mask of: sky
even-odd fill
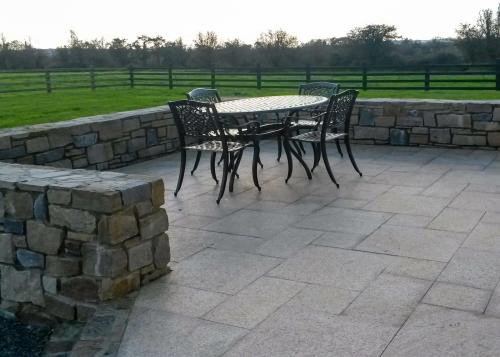
[[[0,32],[9,40],[30,40],[34,46],[41,48],[52,48],[68,43],[69,30],[75,30],[80,39],[87,40],[101,38],[108,40],[117,37],[133,40],[140,34],[152,36],[161,35],[170,41],[181,36],[189,46],[198,32],[215,31],[221,40],[238,38],[247,43],[254,43],[260,33],[270,30],[282,29],[295,35],[302,43],[312,39],[344,36],[351,29],[371,24],[387,24],[396,26],[400,35],[407,38],[425,40],[440,37],[455,37],[455,30],[460,23],[474,23],[480,10],[487,8],[496,10],[499,0],[478,0],[472,1],[450,0],[416,0],[412,1],[398,0],[341,0],[300,0],[187,0],[181,1],[155,0],[4,0],[0,9]]]

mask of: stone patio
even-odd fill
[[[218,188],[210,177],[209,162],[205,155],[195,176],[187,176],[177,199],[172,195],[178,172],[178,154],[126,167],[120,171],[164,177],[167,189],[166,206],[170,221],[169,233],[173,260],[171,273],[142,289],[135,303],[119,352],[119,356],[406,356],[498,356],[500,351],[500,155],[495,151],[355,145],[354,152],[364,177],[357,177],[347,158],[341,159],[332,146],[331,157],[340,188],[334,188],[321,164],[310,182],[296,160],[293,178],[285,185],[286,163],[276,163],[276,143],[264,144],[262,158],[265,168],[258,173],[263,188],[261,193],[252,184],[250,169],[251,151],[246,152],[233,194],[227,192],[219,207],[215,202]],[[305,158],[311,163],[310,148]],[[193,156],[187,167],[192,168]]]

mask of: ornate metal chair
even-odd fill
[[[202,88],[196,88],[187,93],[187,99],[200,102],[211,103],[216,103],[221,102],[221,98],[217,90],[216,89]]]
[[[303,84],[299,85],[299,95],[310,95],[321,96],[329,98],[334,95],[338,94],[339,90],[339,85],[335,83],[327,82],[310,82],[312,83]],[[299,118],[295,124],[295,128],[299,130],[303,128],[306,129],[315,129],[317,121],[310,118],[311,117],[322,113],[326,111],[327,105],[314,108],[302,111],[304,113],[310,116],[308,119],[307,115],[298,117]]]
[[[195,88],[186,94],[188,100],[190,100],[207,103],[216,103],[221,102],[221,97],[216,89],[202,88]],[[197,169],[201,158],[202,151],[197,151],[196,157],[194,165],[191,171],[192,176]],[[215,168],[211,168],[212,172]],[[211,165],[213,164],[211,161]],[[215,162],[215,156],[214,159]]]
[[[179,135],[179,140],[181,149],[181,163],[178,181],[174,194],[176,197],[182,185],[186,163],[186,150],[193,150],[198,152],[205,151],[212,153],[211,166],[211,171],[213,179],[218,182],[215,172],[215,156],[217,152],[222,153],[223,163],[223,172],[217,204],[219,204],[225,190],[229,168],[229,157],[231,153],[235,154],[235,163],[231,174],[229,188],[232,192],[235,176],[244,150],[249,144],[245,142],[239,141],[228,140],[228,136],[225,130],[213,103],[205,103],[187,100],[181,100],[168,103],[172,112]],[[191,144],[187,143],[186,138],[190,138],[194,142]]]
[[[203,88],[196,88],[187,93],[187,99],[196,101],[200,102],[211,103],[218,103],[222,101],[220,95],[216,89]],[[202,152],[198,151],[196,156],[195,163],[191,172],[192,176],[198,167],[201,157]],[[235,136],[239,134],[239,130],[235,129],[228,129],[227,132],[231,135]],[[230,171],[234,165],[235,156],[230,154],[230,163],[229,165]],[[213,166],[215,162],[215,155],[211,163],[211,170],[214,170]],[[242,117],[243,121],[248,124],[249,120],[245,117]],[[238,126],[239,122],[236,118],[232,118],[233,122],[235,122]],[[261,167],[264,166],[258,157],[258,162]],[[219,167],[222,161],[222,156],[218,162]]]
[[[291,122],[291,129],[297,133],[299,135],[301,130],[312,130],[317,126],[317,122],[314,118],[318,115],[325,112],[327,108],[327,105],[323,105],[314,108],[306,109],[297,112],[295,120]],[[328,82],[313,82],[299,85],[299,95],[308,95],[323,96],[329,98],[334,95],[338,94],[339,88],[339,84]],[[305,149],[300,141],[299,144],[296,148],[298,153],[305,153]],[[281,143],[277,142],[279,146],[278,151],[278,161],[280,161],[281,155]],[[340,146],[337,141],[337,148],[341,156],[343,156]]]
[[[313,118],[317,122],[314,130],[291,137],[289,140],[293,142],[308,142],[314,144],[314,164],[312,170],[317,167],[322,156],[327,171],[331,179],[338,188],[339,186],[335,179],[327,157],[326,144],[333,141],[338,142],[339,139],[343,139],[347,150],[348,155],[353,166],[360,176],[363,176],[356,163],[351,150],[349,131],[350,120],[355,101],[359,92],[355,90],[346,90],[339,94],[332,96],[329,102],[326,112],[320,114]],[[296,156],[295,152],[291,152]]]
[[[323,96],[329,98],[334,95],[338,94],[340,87],[337,83],[327,82],[313,82],[299,85],[299,95],[312,95]],[[294,128],[299,135],[301,130],[312,130],[316,127],[317,121],[311,118],[327,111],[326,110],[328,105],[327,104],[319,106],[315,108],[307,109],[299,113],[299,117],[294,124]],[[344,157],[338,140],[335,140],[336,144],[337,150],[341,157]],[[300,145],[304,153],[305,153],[302,143]]]

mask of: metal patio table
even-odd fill
[[[269,96],[232,100],[218,103],[214,103],[219,115],[227,116],[242,117],[249,115],[256,116],[260,114],[274,113],[278,115],[282,113],[289,117],[300,110],[319,106],[326,103],[329,99],[322,96],[300,95],[286,95],[282,96]],[[266,125],[261,132],[248,135],[242,134],[242,136],[254,142],[254,154],[252,168],[253,180],[256,187],[260,190],[257,175],[257,166],[260,150],[259,141],[265,139],[272,137],[284,138],[284,145],[288,163],[288,175],[286,181],[290,178],[293,168],[291,154],[293,154],[305,169],[309,179],[313,178],[309,169],[302,158],[301,155],[292,148],[289,143],[285,131],[285,123],[281,122],[279,123]],[[281,143],[279,147],[281,150]]]
[[[322,96],[300,95],[286,95],[282,96],[270,96],[250,98],[233,100],[215,103],[216,108],[219,114],[224,115],[252,115],[268,113],[286,113],[295,112],[299,110],[318,106],[327,102],[328,98]]]

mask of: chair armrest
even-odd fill
[[[284,121],[285,127],[290,127],[292,121],[297,121],[299,118],[294,114],[295,115],[290,115],[286,117]],[[319,124],[321,121],[322,123],[322,117],[324,117],[326,113],[327,112],[324,112],[317,115],[308,117],[308,120],[314,120]]]
[[[254,127],[258,128],[260,127],[260,123],[257,121],[249,121],[242,124],[238,125],[237,125],[231,128],[250,128]]]

